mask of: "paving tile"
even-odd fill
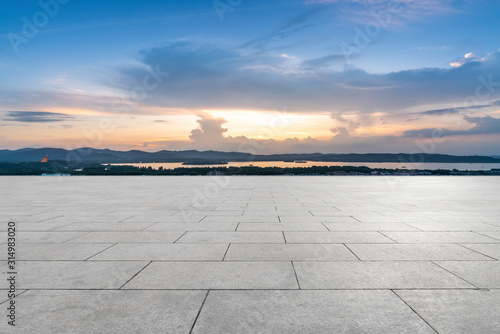
[[[28,231],[24,232],[18,233],[16,235],[18,245],[19,244],[28,243],[62,243],[75,238],[82,235],[87,232],[75,232],[67,231],[69,232],[63,231],[65,232],[57,231],[45,231],[37,232]]]
[[[57,231],[118,231],[140,231],[152,225],[154,222],[146,223],[125,223],[119,222],[121,223],[74,223],[58,228]]]
[[[1,321],[0,332],[5,333],[70,333],[77,334],[100,333],[149,333],[188,334],[205,297],[206,291],[107,291],[97,290],[83,291],[71,290],[63,291],[59,290],[39,291],[31,290],[17,297],[21,309],[19,313],[15,331],[11,331],[5,321]]]
[[[362,223],[357,222],[353,223],[322,223],[331,231],[391,231],[418,231],[418,229],[403,223]]]
[[[141,243],[172,243],[185,233],[183,231],[167,232],[154,231],[150,232],[141,231],[139,232],[132,232],[121,231],[117,232],[92,232],[76,238],[67,243]]]
[[[404,300],[440,334],[473,334],[498,333],[500,326],[500,290],[443,290],[421,291],[408,291],[403,290],[395,292]]]
[[[188,232],[178,240],[177,243],[222,243],[226,244],[233,243],[284,243],[283,232]]]
[[[451,244],[346,244],[361,260],[373,260],[377,261],[386,260],[406,260],[411,261],[434,260],[493,260],[489,258],[459,245]]]
[[[64,226],[70,224],[68,223],[64,223],[60,222],[60,223],[41,222],[29,223],[24,222],[16,224],[16,227],[19,232],[32,231],[48,231],[56,229]]]
[[[443,269],[430,262],[399,262],[395,261],[385,262],[361,262],[359,261],[355,263],[347,262],[295,262],[294,265],[301,289],[409,289],[438,288],[475,288],[469,284]]]
[[[393,243],[395,242],[377,232],[284,232],[287,243]]]
[[[138,216],[130,217],[119,222],[123,223],[158,223],[156,222],[165,223],[197,223],[205,217],[205,215],[186,215],[176,214],[175,215],[160,217],[156,217]]]
[[[500,289],[500,261],[435,261],[438,265],[453,273],[466,281],[471,283],[480,288],[496,289]]]
[[[432,329],[423,321],[395,295],[389,291],[301,291],[210,291],[203,308],[195,325],[193,332],[198,334],[225,333],[327,333],[369,333],[373,334],[408,333],[435,333]]]
[[[292,262],[154,262],[125,285],[124,289],[298,289],[298,287],[291,263]]]
[[[464,244],[464,247],[475,251],[493,258],[497,260],[500,260],[500,244]]]
[[[111,244],[71,244],[67,243],[47,244],[29,244],[25,243],[17,247],[17,254],[16,256],[17,260],[84,260],[98,253],[113,245]]]
[[[428,244],[433,243],[438,243],[442,244],[447,243],[493,243],[497,242],[500,243],[500,240],[498,240],[477,234],[473,232],[382,232],[382,234],[399,243],[424,243]]]
[[[348,248],[343,245],[333,244],[231,244],[224,259],[227,261],[289,261],[293,260],[302,261],[358,261],[358,259],[350,252]]]
[[[199,261],[210,260],[219,261],[223,259],[224,255],[228,248],[228,244],[166,244],[162,243],[158,244],[149,243],[147,244],[118,244],[89,259],[92,260],[117,260],[121,261],[138,260],[150,260],[157,261],[162,260],[183,261]]]
[[[83,223],[81,224],[90,223],[115,223],[119,222],[124,219],[120,217],[107,217],[100,215],[92,215],[87,212],[83,212],[73,215],[69,215],[59,216],[55,218],[44,220],[44,222],[57,223],[76,223],[74,224]]]
[[[360,223],[357,220],[349,216],[333,216],[313,217],[315,216],[307,217],[301,217],[286,215],[279,215],[281,223],[324,223],[328,222],[335,223]]]
[[[156,231],[217,231],[235,231],[238,223],[206,223],[200,222],[202,223],[158,223],[151,226],[145,229],[141,232]]]
[[[476,232],[478,233],[485,236],[499,240],[500,240],[500,230],[498,231],[480,231]]]
[[[62,261],[17,261],[18,275],[17,289],[118,289],[142,269],[149,261],[137,262],[116,262]],[[5,288],[7,283],[3,279],[0,287]]]
[[[201,220],[201,223],[237,223],[241,221],[242,220],[242,216],[240,215],[236,216],[230,215],[232,216],[224,216],[210,215],[212,216],[207,216]]]
[[[320,223],[286,223],[288,224],[280,223],[240,223],[238,226],[237,231],[322,231],[326,232],[328,231],[326,227]]]
[[[417,228],[424,231],[500,231],[500,227],[491,224],[479,223],[464,223],[460,222],[456,223],[446,222],[440,222],[438,223],[406,223],[409,225]]]

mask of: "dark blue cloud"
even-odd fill
[[[389,114],[400,114],[404,109],[433,104],[454,104],[458,106],[449,110],[431,111],[428,114],[442,114],[463,108],[472,109],[486,104],[491,100],[500,98],[500,58],[494,54],[481,62],[469,63],[457,68],[442,69],[438,68],[427,68],[383,74],[375,74],[351,67],[341,71],[333,70],[327,66],[340,59],[337,55],[301,60],[282,57],[278,54],[261,53],[253,54],[213,44],[206,44],[189,41],[176,41],[161,47],[156,47],[142,52],[142,63],[150,68],[160,67],[161,71],[171,73],[159,88],[151,92],[145,102],[162,107],[204,109],[224,108],[229,109],[261,109],[280,108],[286,104],[288,110],[305,112],[332,111],[354,111],[364,113],[383,111]],[[146,70],[142,67],[118,69],[124,76],[116,85],[126,91],[141,83]],[[465,98],[475,98],[478,91],[482,94],[473,104]],[[489,81],[495,86],[482,87],[483,83]]]
[[[6,116],[8,117],[3,119],[5,121],[19,122],[34,123],[57,122],[65,121],[73,118],[73,116],[65,114],[59,113],[50,112],[32,111],[9,111],[5,112]]]

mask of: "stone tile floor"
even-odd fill
[[[0,333],[372,333],[500,333],[500,177],[244,177],[204,176],[200,177],[0,177],[0,229],[1,314]],[[16,327],[7,326],[8,289],[7,278],[7,221],[16,222]]]

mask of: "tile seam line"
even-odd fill
[[[229,243],[227,247],[223,257],[221,261],[225,261],[225,259],[231,245],[231,243]]]
[[[107,247],[104,249],[98,252],[83,260],[84,261],[86,261],[90,259],[95,256],[96,256],[105,251],[111,248],[112,247],[117,245],[119,243],[113,243],[111,246]]]
[[[439,332],[426,320],[414,309],[400,296],[392,289],[389,290],[395,295],[409,308],[425,323],[436,333],[439,334]]]
[[[86,232],[76,237],[72,238],[69,239],[63,242],[60,243],[63,244],[67,244],[65,243],[71,244],[70,241],[72,241],[76,239],[84,236],[93,232],[94,231],[53,231],[55,230],[49,232],[67,232],[65,233]],[[35,243],[33,244],[37,244],[39,243]],[[70,223],[69,225],[71,225]]]
[[[376,231],[376,232],[392,241],[397,244],[399,244],[399,242],[398,242],[392,238],[383,233],[384,232],[386,231]]]
[[[293,261],[290,261],[292,266],[293,271],[295,276],[299,291],[300,290],[302,289],[300,285],[300,283],[298,279],[297,273],[295,268],[294,263]]]
[[[152,261],[151,261],[148,263],[134,275],[121,286],[116,290],[122,290],[122,288],[126,285],[138,275],[152,263],[154,262]]]
[[[469,248],[464,245],[460,243],[456,243],[456,245],[460,246],[466,249],[474,252],[489,258],[495,261],[499,261],[499,260],[493,257],[482,253],[471,248]]]
[[[189,232],[187,231],[185,231],[182,235],[177,238],[172,244],[174,244],[179,240],[185,235]]]
[[[363,261],[356,255],[358,254],[356,254],[348,247],[346,243],[342,243],[342,245],[343,245],[356,257],[359,261]]]
[[[491,238],[491,239],[500,241],[500,238],[490,237],[492,236],[485,235],[479,232],[496,232],[494,231],[470,231],[470,232],[486,237]]]
[[[191,327],[189,334],[192,334],[196,324],[198,320],[202,310],[204,306],[210,292],[210,289],[208,289],[203,300],[201,305]]]
[[[449,270],[442,266],[437,263],[436,264],[436,260],[432,261],[430,261],[431,263],[444,270],[460,279],[469,284],[473,286],[478,289],[482,289],[480,288],[474,284],[465,279],[461,277]]]

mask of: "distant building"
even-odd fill
[[[45,163],[43,162],[48,162],[48,155],[46,155],[40,162]]]

